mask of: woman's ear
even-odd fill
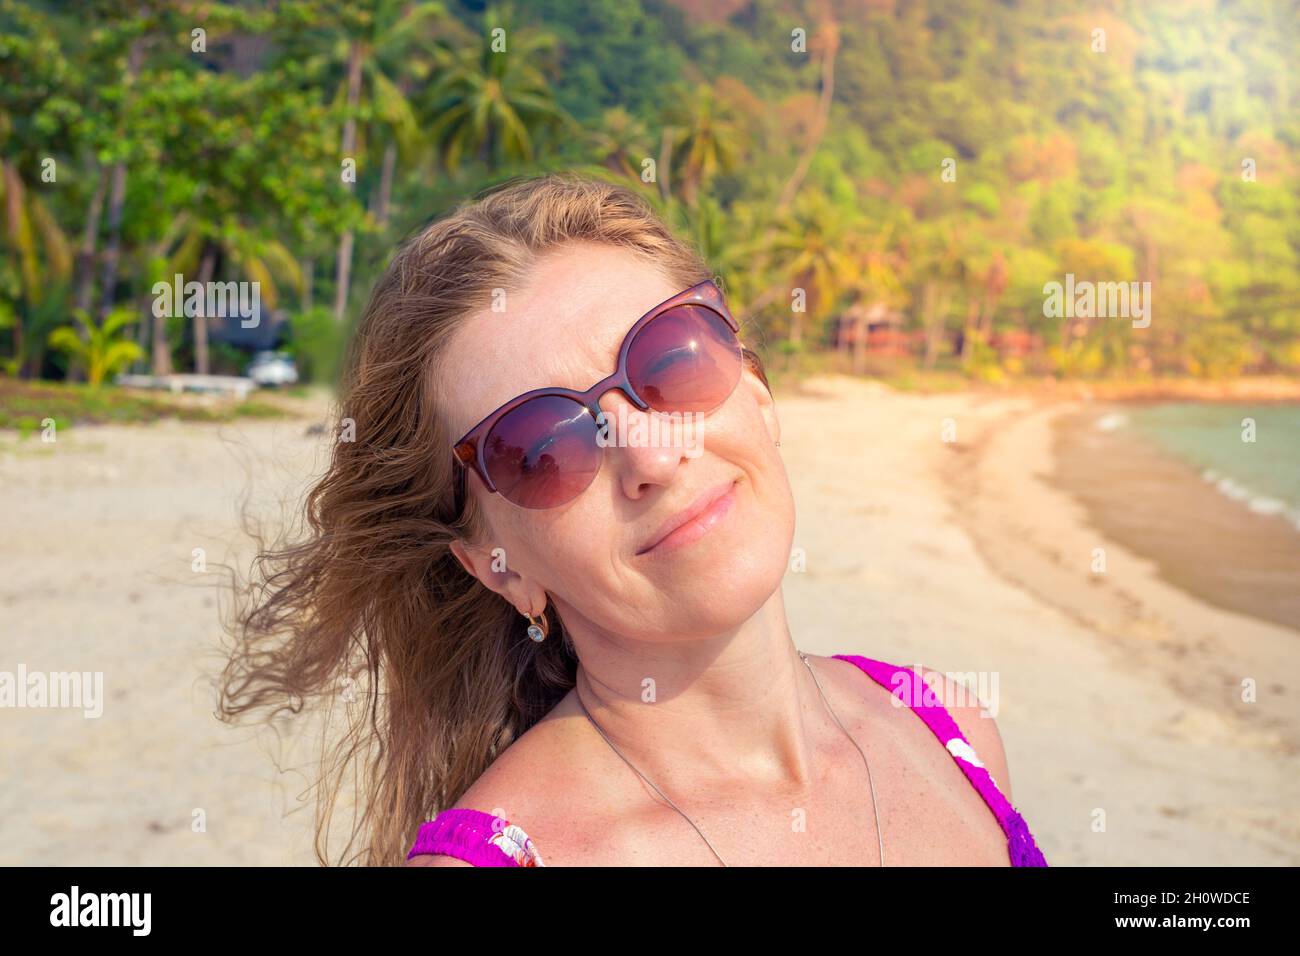
[[[504,593],[504,588],[511,573],[506,568],[502,550],[469,543],[461,538],[456,538],[449,545],[451,552],[471,576],[477,579],[490,589],[499,593]]]
[[[776,413],[775,403],[773,401],[763,409],[764,419],[767,425],[769,433],[775,445],[780,445],[781,429],[779,419]]]
[[[530,608],[546,607],[547,597],[544,588],[533,580],[509,569],[506,562],[504,549],[499,547],[490,548],[467,544],[462,539],[457,538],[450,543],[449,548],[468,573],[490,590],[500,595],[523,614]]]
[[[763,417],[768,432],[774,444],[779,444],[780,438],[780,425],[774,397],[765,381],[751,368],[746,365],[744,380],[751,389],[759,406],[760,413]]]
[[[470,559],[466,548],[461,539],[457,538],[450,543],[449,549],[459,562],[471,576],[476,576],[473,565]]]

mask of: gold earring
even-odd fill
[[[548,634],[549,627],[544,609],[542,613],[536,620],[532,614],[523,615],[529,620],[529,626],[527,629],[527,635],[535,642],[541,643]]]

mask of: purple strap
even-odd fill
[[[448,855],[478,866],[544,866],[526,833],[502,818],[478,810],[466,808],[453,808],[444,811],[431,820],[421,825],[415,842],[407,856],[408,860],[417,855],[430,854]]]
[[[832,657],[853,663],[906,704],[918,715],[950,753],[960,768],[991,809],[1008,839],[1008,850],[1012,866],[1025,867],[1048,867],[1024,820],[1002,793],[957,724],[942,705],[927,684],[918,682],[917,671],[856,655],[836,654]]]

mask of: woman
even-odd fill
[[[400,251],[374,289],[350,356],[332,465],[309,497],[310,539],[267,555],[268,585],[239,621],[244,643],[228,669],[224,707],[230,714],[284,698],[350,693],[351,731],[326,762],[317,854],[346,764],[365,755],[364,862],[424,865],[1046,865],[1010,801],[1007,767],[995,725],[975,706],[959,708],[894,694],[908,670],[861,657],[803,655],[790,635],[780,591],[794,531],[794,504],[780,454],[778,413],[757,356],[747,348],[708,267],[628,189],[563,173],[508,184],[435,222]],[[941,701],[954,689],[931,671]]]

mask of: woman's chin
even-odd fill
[[[671,614],[689,607],[693,618],[702,607],[713,613],[709,616],[727,616],[734,608],[742,621],[760,606],[780,587],[788,565],[788,552],[773,550],[771,538],[757,543],[751,535],[739,535],[735,541],[726,540],[727,536],[719,535],[711,546],[682,549],[672,557],[655,562],[654,566],[642,570],[659,592],[672,602]]]

